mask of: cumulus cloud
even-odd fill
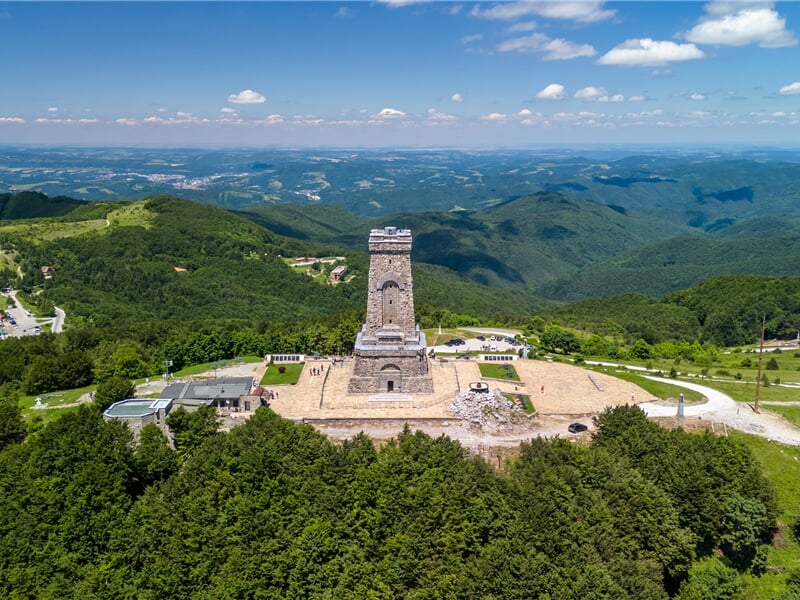
[[[487,115],[481,116],[480,119],[487,121],[504,121],[508,119],[508,115],[501,113],[494,112]]]
[[[691,100],[700,101],[705,100],[706,96],[700,93],[694,92],[689,96]]]
[[[555,83],[548,85],[536,94],[536,99],[553,100],[562,100],[565,96],[565,89],[563,85]]]
[[[594,100],[602,96],[607,95],[607,91],[603,88],[598,88],[594,86],[588,86],[577,91],[574,95],[575,99]]]
[[[139,123],[136,119],[128,118],[117,118],[114,122],[121,125],[130,126],[134,126],[139,124]]]
[[[685,39],[693,43],[732,46],[743,46],[753,44],[768,48],[795,46],[798,42],[793,32],[786,29],[786,21],[770,5],[729,2],[711,2],[704,7],[708,15],[684,35]]]
[[[456,117],[453,115],[441,112],[431,107],[428,111],[428,119],[436,121],[451,121],[456,120]]]
[[[522,117],[528,117],[532,115],[532,111],[526,108],[519,111],[517,114]]]
[[[57,107],[49,107],[47,110],[48,112],[53,113],[57,112],[60,109]]]
[[[26,120],[22,118],[16,117],[0,117],[0,123],[26,124]]]
[[[235,94],[228,95],[227,101],[231,103],[240,104],[257,104],[266,102],[266,98],[261,94],[255,91],[247,89]]]
[[[530,35],[506,40],[498,45],[498,51],[503,52],[513,51],[522,52],[528,52],[538,54],[545,60],[566,60],[586,56],[593,56],[598,53],[591,45],[575,43],[562,38],[554,39],[540,33],[534,33]]]
[[[670,41],[659,41],[648,38],[629,39],[611,50],[598,60],[598,64],[625,66],[658,66],[667,64],[671,62],[699,59],[705,56],[703,52],[693,44],[680,44]]]
[[[272,114],[263,119],[255,120],[254,123],[257,124],[272,125],[281,124],[285,122],[285,120],[283,116],[279,114]]]
[[[610,19],[615,15],[617,11],[605,9],[603,0],[575,1],[561,0],[563,1],[526,1],[503,3],[498,4],[486,9],[482,9],[477,4],[473,9],[471,15],[478,17],[499,20],[514,20],[528,16],[537,16],[552,19],[572,20],[585,23],[602,21]]]
[[[646,100],[646,97],[643,95],[633,95],[635,96],[630,96],[628,99],[629,102],[641,102]]]
[[[453,102],[463,102],[464,99],[463,94],[457,92],[451,95],[450,100]]]
[[[224,107],[220,109],[220,112],[226,115],[235,116],[239,113],[235,109],[228,107]]]
[[[373,116],[376,118],[392,118],[403,117],[407,114],[397,109],[391,108],[384,108],[376,115]]]
[[[586,101],[607,102],[622,102],[626,99],[622,94],[609,95],[606,89],[593,86],[588,86],[577,91],[574,95],[574,98]]]
[[[793,95],[800,94],[800,82],[795,82],[788,85],[782,87],[778,92],[782,95]]]

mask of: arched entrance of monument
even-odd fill
[[[402,374],[400,368],[394,364],[387,364],[382,367],[379,374],[379,387],[387,392],[401,391]]]

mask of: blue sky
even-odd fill
[[[706,2],[340,2],[320,2],[282,2],[0,3],[0,144],[69,144],[171,146],[365,146],[492,147],[576,144],[672,144],[713,143],[796,144],[800,138],[800,3]]]

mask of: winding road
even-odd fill
[[[703,385],[683,381],[652,376],[646,376],[647,379],[681,387],[701,393],[708,399],[706,403],[684,406],[684,418],[701,417],[723,423],[732,428],[742,432],[756,435],[788,445],[800,446],[800,430],[787,422],[778,415],[767,412],[755,413],[749,405],[736,402],[728,395]],[[665,405],[658,402],[637,404],[649,417],[675,417],[678,409],[673,405]]]

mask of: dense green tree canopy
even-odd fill
[[[220,433],[202,416],[180,415],[171,419],[185,463],[178,471],[176,455],[156,426],[145,427],[135,452],[126,427],[103,421],[95,408],[83,407],[0,451],[0,596],[12,598],[455,598],[598,598],[665,599],[679,590],[683,598],[701,597],[710,582],[729,582],[729,571],[717,568],[693,569],[694,559],[719,553],[729,565],[747,569],[750,547],[767,537],[775,515],[774,498],[746,449],[724,438],[665,431],[647,422],[639,409],[616,409],[599,417],[596,441],[583,447],[564,440],[532,440],[499,472],[446,437],[434,438],[407,430],[378,450],[363,434],[336,446],[306,425],[294,424],[265,409],[229,433]]]

